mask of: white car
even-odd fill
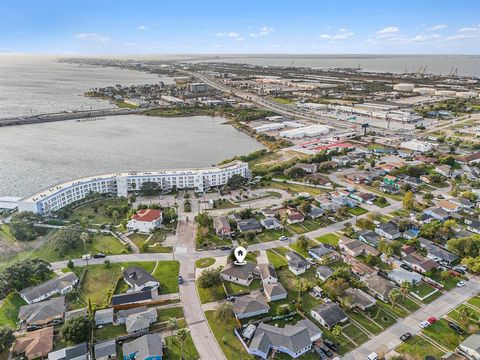
[[[456,285],[457,287],[461,287],[465,286],[465,282],[463,281],[459,281]]]
[[[84,254],[83,256],[82,254],[82,259],[86,261],[86,260],[90,260],[91,258],[91,254]]]
[[[313,265],[314,264],[316,264],[315,260],[309,257],[306,258],[307,262],[308,262]]]
[[[420,322],[419,325],[421,328],[428,328],[426,327],[430,326],[430,322],[429,322],[425,320],[425,321]]]

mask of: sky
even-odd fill
[[[65,54],[95,55],[106,54],[256,54],[371,54],[480,54],[480,0],[474,0],[221,0],[155,0],[95,0],[0,0],[0,53]]]

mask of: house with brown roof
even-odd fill
[[[421,273],[425,273],[438,267],[439,265],[438,263],[419,254],[415,252],[413,252],[403,258],[404,263],[411,267],[412,269]]]
[[[270,308],[266,300],[260,291],[256,290],[247,295],[241,296],[236,299],[233,306],[233,310],[235,315],[237,319],[242,319],[259,315],[269,313]]]
[[[228,236],[233,233],[227,218],[224,216],[219,216],[214,219],[213,224],[214,225],[215,233],[219,236]]]
[[[350,239],[345,237],[341,237],[338,244],[339,248],[345,253],[351,256],[357,257],[357,256],[370,254],[374,256],[380,255],[380,252],[373,247],[361,241],[354,239]]]
[[[17,338],[15,344],[12,351],[16,354],[25,356],[27,359],[46,358],[53,349],[53,340],[54,334],[52,326],[36,330],[37,331],[28,332],[23,336]]]
[[[377,274],[377,271],[364,263],[356,259],[352,256],[348,255],[344,255],[343,258],[344,262],[351,266],[351,271],[355,274],[362,278],[371,276]]]
[[[440,200],[437,205],[442,209],[449,213],[456,212],[460,211],[462,208],[462,206],[451,201],[447,200]]]
[[[397,287],[391,282],[378,275],[374,275],[364,279],[364,281],[369,289],[376,297],[385,302],[389,302],[390,301],[388,296],[391,291]]]

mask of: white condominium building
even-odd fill
[[[45,214],[52,211],[56,211],[74,202],[82,199],[91,193],[113,194],[119,197],[126,197],[129,191],[140,190],[143,182],[155,182],[159,184],[159,188],[166,191],[173,189],[192,189],[201,192],[210,188],[225,185],[233,175],[238,174],[246,178],[250,178],[249,164],[239,161],[234,161],[226,164],[207,168],[173,170],[166,170],[153,172],[133,172],[102,175],[74,180],[57,185],[25,198],[18,201],[18,210]]]

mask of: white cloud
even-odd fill
[[[442,36],[437,34],[426,35],[420,34],[421,35],[416,35],[416,36],[410,39],[410,41],[415,42],[422,42],[438,40],[442,39]]]
[[[330,39],[331,37],[331,35],[327,34],[321,34],[320,37],[320,39]]]
[[[140,25],[138,28],[138,30],[142,31],[146,30],[146,27],[144,25]]]
[[[110,42],[110,38],[107,36],[97,33],[79,33],[74,36],[78,39],[84,41],[96,42],[97,43],[106,44]]]
[[[223,32],[215,34],[219,37],[228,37],[235,38],[239,37],[239,34],[236,32]]]
[[[394,26],[390,26],[376,32],[377,39],[378,38],[385,38],[397,36],[400,31],[398,27]]]
[[[459,29],[456,34],[450,36],[445,39],[448,40],[463,40],[480,39],[480,25],[477,25],[477,27],[467,27]]]
[[[340,31],[336,34],[322,34],[320,35],[320,39],[324,40],[328,40],[337,41],[345,40],[355,35],[355,33],[343,28],[338,30]]]
[[[265,36],[270,34],[275,31],[273,27],[263,26],[259,31],[254,33],[250,33],[250,36],[253,37]]]
[[[428,32],[432,32],[442,30],[448,27],[446,24],[438,24],[433,26],[432,26],[426,29],[424,29]]]

